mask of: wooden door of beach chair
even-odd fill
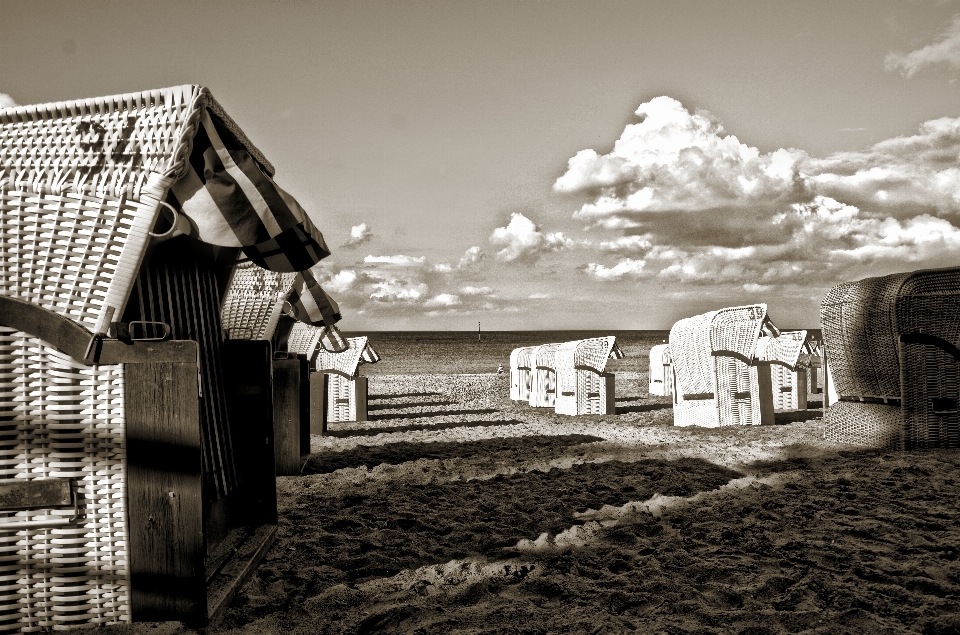
[[[531,356],[532,375],[530,399],[530,406],[554,408],[555,404],[557,387],[557,375],[555,365],[556,352],[560,343],[542,345],[536,348]]]
[[[649,356],[648,392],[650,395],[663,396],[671,396],[673,392],[672,364],[669,349],[669,345],[665,344],[652,346]]]
[[[836,399],[831,399],[825,418],[825,435],[831,439],[876,447],[905,448],[960,447],[957,408],[957,359],[960,353],[960,267],[911,272],[841,284],[830,291],[820,305],[828,378],[835,388]]]
[[[270,405],[269,343],[246,341],[264,355],[235,357],[236,348],[222,338],[220,315],[222,295],[239,250],[260,266],[283,271],[304,271],[327,254],[322,237],[297,203],[272,182],[273,168],[205,88],[183,86],[147,92],[0,110],[0,256],[6,264],[0,292],[0,401],[0,453],[6,466],[0,491],[38,496],[39,504],[18,507],[0,499],[0,543],[6,587],[0,595],[0,621],[8,630],[28,632],[124,621],[180,620],[201,626],[221,611],[273,540],[277,524],[273,461]],[[266,205],[249,201],[237,191],[227,206],[212,187],[226,173],[218,159],[226,154],[244,170],[229,177],[254,182]]]
[[[607,359],[619,359],[623,357],[623,353],[613,336],[608,336],[563,343],[558,346],[555,356],[557,376],[557,394],[555,402],[555,413],[560,414],[572,415],[589,414],[615,414],[615,374],[605,372]]]
[[[536,347],[521,347],[513,350],[510,357],[510,367],[511,383],[510,396],[511,400],[529,402],[532,385],[531,360],[532,355]]]

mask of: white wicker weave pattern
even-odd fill
[[[317,347],[317,355],[315,365],[316,371],[335,371],[349,377],[356,376],[359,365],[363,363],[376,363],[366,361],[370,359],[379,360],[379,356],[370,347],[366,336],[353,338],[347,338],[348,348],[340,353],[332,353],[321,347]]]
[[[36,338],[6,327],[0,327],[0,399],[5,416],[0,425],[0,479],[74,478],[83,515],[80,520],[60,527],[0,531],[0,632],[32,632],[51,629],[59,630],[85,623],[108,623],[129,620],[125,511],[123,374],[121,366],[84,367]],[[72,510],[0,512],[0,523],[72,516]]]
[[[532,385],[532,355],[537,347],[522,347],[514,349],[511,353],[510,360],[511,389],[510,396],[512,400],[529,402]]]
[[[296,322],[292,329],[287,342],[287,350],[292,353],[306,355],[307,359],[312,359],[318,345],[322,331],[322,328],[315,327],[301,322]]]
[[[237,339],[270,340],[273,336],[286,298],[292,290],[297,273],[279,273],[266,270],[252,263],[237,265],[221,311],[221,322],[229,337]]]
[[[556,352],[560,344],[554,343],[536,347],[531,357],[531,369],[532,377],[529,404],[534,407],[554,407],[557,388],[557,379],[555,363]]]
[[[606,406],[606,385],[603,376],[607,360],[613,355],[623,355],[616,346],[616,338],[611,336],[567,342],[559,345],[555,354],[555,363],[557,378],[555,409],[556,414],[574,415],[603,413]]]

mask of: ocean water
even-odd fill
[[[613,372],[633,372],[646,371],[649,364],[649,351],[652,346],[666,341],[669,335],[668,330],[608,330],[604,331],[490,331],[481,333],[465,331],[368,331],[361,333],[344,332],[348,336],[367,335],[371,345],[382,357],[377,364],[365,364],[361,366],[361,375],[394,374],[437,374],[494,373],[500,363],[508,373],[511,350],[519,347],[613,335],[625,354],[625,359],[608,361],[607,370]]]

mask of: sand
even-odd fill
[[[211,633],[413,633],[589,633],[960,633],[960,534],[957,511],[959,454],[947,451],[893,453],[825,443],[819,410],[777,413],[777,425],[717,430],[673,427],[669,399],[647,396],[642,374],[625,372],[617,374],[617,415],[568,417],[509,401],[506,375],[382,375],[370,377],[371,422],[332,425],[327,437],[315,437],[302,476],[278,478],[280,520],[278,541]],[[168,623],[94,629],[104,633],[194,633],[181,625]]]

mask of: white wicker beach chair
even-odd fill
[[[272,340],[287,297],[292,289],[296,277],[295,273],[271,272],[251,262],[238,265],[228,288],[221,312],[221,322],[227,339]]]
[[[666,396],[671,396],[673,393],[673,373],[669,345],[666,344],[652,346],[649,356],[649,367],[648,390],[649,395]]]
[[[514,349],[511,353],[510,360],[510,375],[511,381],[510,396],[511,400],[529,402],[532,384],[531,361],[531,357],[536,347],[522,347]]]
[[[237,378],[237,364],[222,364],[221,292],[239,250],[257,264],[280,272],[305,270],[328,253],[321,236],[300,207],[270,179],[274,169],[205,88],[181,87],[76,101],[0,109],[0,319],[0,471],[0,546],[3,574],[0,597],[0,630],[28,632],[134,620],[181,620],[200,625],[222,610],[236,588],[236,579],[208,597],[206,571],[249,571],[215,561],[216,554],[248,554],[254,563],[274,538],[276,522],[269,411],[239,434],[226,414],[251,395],[269,393],[269,374]],[[232,182],[235,204],[225,205],[213,186]],[[215,526],[229,512],[246,523],[246,529]],[[16,506],[15,497],[35,496],[35,504]],[[245,508],[227,506],[241,496]],[[231,549],[217,549],[229,535]],[[250,383],[242,392],[233,380]]]
[[[555,413],[570,415],[591,414],[615,414],[615,374],[605,372],[607,359],[621,359],[624,355],[613,336],[606,336],[563,343],[558,346],[555,355],[555,362],[557,381],[557,391],[555,403]]]
[[[765,304],[721,309],[678,321],[671,329],[669,342],[676,383],[674,389],[674,423],[679,426],[694,425],[711,427],[772,422],[773,408],[769,363],[789,360],[790,341],[777,342],[779,331],[768,318]],[[758,348],[762,334],[767,338],[763,345]]]
[[[771,379],[773,406],[774,410],[794,410],[807,408],[807,393],[808,389],[807,372],[809,365],[809,354],[804,355],[803,350],[807,347],[807,331],[782,332],[778,337],[761,337],[758,342],[755,361],[768,362]],[[756,363],[751,367],[751,372],[763,372]]]
[[[531,355],[531,389],[529,399],[530,405],[534,407],[546,407],[551,408],[555,407],[557,380],[555,360],[557,350],[561,344],[553,343],[535,347]]]
[[[359,375],[359,369],[362,364],[379,362],[380,357],[369,343],[368,337],[347,338],[349,346],[344,352],[332,353],[318,346],[314,364],[315,370],[325,378],[326,410],[326,419],[327,423],[367,421],[367,378]]]

